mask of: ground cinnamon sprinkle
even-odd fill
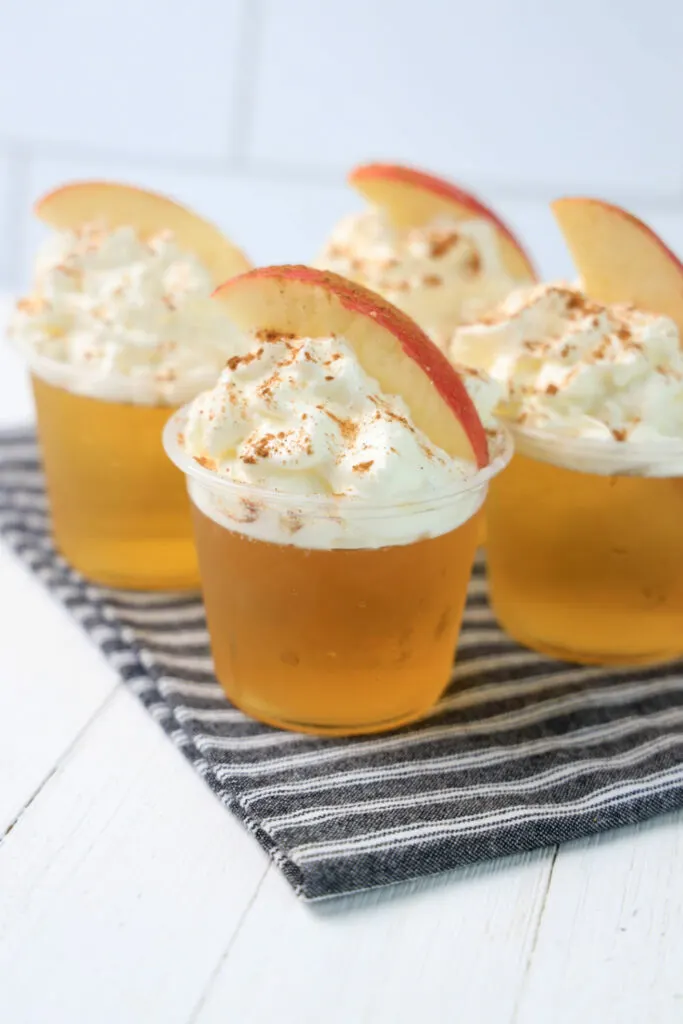
[[[283,332],[273,328],[266,328],[255,331],[255,336],[259,341],[270,342],[274,342],[290,340],[294,340],[296,336],[295,334],[288,332]]]
[[[459,237],[457,233],[454,232],[435,236],[430,242],[429,253],[430,257],[437,259],[445,255],[452,247],[458,243]]]
[[[294,534],[303,528],[304,523],[300,515],[290,510],[285,513],[282,517],[283,526],[287,529],[290,534]]]
[[[470,276],[476,276],[481,272],[482,264],[480,255],[476,252],[472,252],[467,258],[465,264],[465,268]]]
[[[256,456],[264,459],[268,458],[271,452],[271,444],[275,439],[275,434],[269,433],[260,437],[253,447],[253,451]]]
[[[356,464],[352,468],[354,472],[365,473],[371,468],[374,463],[374,460],[368,460],[368,461]]]
[[[26,297],[21,299],[17,302],[16,307],[20,312],[33,313],[42,313],[48,306],[47,301],[39,297]]]
[[[584,304],[583,297],[577,293],[572,293],[568,295],[566,305],[567,310],[576,310],[583,309]]]
[[[551,383],[547,386],[545,390],[546,394],[551,395],[555,395],[558,393],[559,389],[557,385]]]
[[[279,383],[281,378],[277,372],[275,372],[265,381],[260,384],[256,389],[257,395],[267,401],[273,397],[273,388]]]
[[[248,353],[243,356],[236,355],[227,360],[226,366],[233,372],[241,365],[248,365],[255,360],[259,358],[263,355],[263,348],[259,348],[255,353]]]
[[[443,283],[443,279],[439,276],[435,274],[431,274],[423,276],[423,285],[426,287],[440,287]]]
[[[244,523],[253,523],[259,518],[260,508],[258,504],[250,500],[241,497],[240,501],[245,511],[245,515],[240,521]]]
[[[347,441],[351,443],[356,439],[359,428],[359,424],[351,419],[343,419],[337,416],[333,413],[322,406],[316,407],[324,412],[332,420],[339,426],[343,438]]]
[[[614,428],[611,432],[615,440],[619,442],[623,442],[627,440],[627,431],[622,428]]]
[[[383,407],[383,412],[387,419],[395,421],[400,423],[408,429],[411,433],[415,433],[415,429],[411,423],[403,416],[395,412],[386,406]]]

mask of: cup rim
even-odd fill
[[[577,437],[562,433],[561,431],[536,427],[529,427],[504,418],[505,427],[515,440],[518,437],[561,445],[578,450],[600,452],[608,451],[639,454],[650,453],[660,453],[666,457],[675,454],[683,455],[683,438],[661,436],[657,441],[620,441],[613,438]]]
[[[344,496],[299,494],[292,492],[279,491],[232,480],[203,466],[185,452],[178,440],[187,420],[190,405],[184,405],[173,413],[165,425],[162,434],[162,441],[166,453],[173,463],[189,477],[213,490],[239,498],[263,500],[275,506],[291,506],[295,504],[303,510],[330,509],[330,505],[345,509],[344,513],[410,514],[424,511],[449,502],[456,498],[485,486],[509,464],[514,451],[512,435],[505,425],[500,425],[493,433],[499,448],[491,462],[468,478],[462,480],[461,485],[435,490],[426,498],[411,500],[368,501],[362,498]]]
[[[617,477],[621,476],[651,478],[683,478],[683,439],[663,437],[655,442],[619,441],[614,438],[593,438],[568,436],[558,431],[526,426],[507,421],[507,427],[513,436],[516,453],[557,467],[593,475]]]
[[[180,380],[170,382],[166,385],[149,379],[133,377],[118,373],[100,377],[82,368],[76,370],[70,363],[56,359],[29,347],[15,342],[11,345],[25,363],[30,373],[44,382],[79,396],[113,402],[130,402],[137,405],[174,408],[190,400],[202,391],[214,386],[217,374],[216,369],[194,376],[188,373]]]

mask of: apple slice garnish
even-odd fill
[[[683,264],[658,236],[640,220],[620,207],[593,198],[574,197],[555,200],[551,206],[589,297],[603,303],[627,303],[644,310],[669,316],[676,322],[683,342]]]
[[[443,354],[413,320],[375,293],[336,274],[296,265],[259,268],[226,282],[213,294],[223,305],[233,322],[244,331],[271,330],[283,335],[314,338],[338,335],[350,344],[364,370],[378,382],[384,394],[401,396],[409,408],[413,422],[433,443],[450,455],[473,461],[480,467],[489,462],[487,437],[475,407],[460,377]]]
[[[445,216],[458,221],[477,219],[487,219],[497,231],[502,259],[507,270],[513,278],[524,281],[536,281],[536,272],[524,249],[509,227],[497,215],[474,196],[445,180],[406,166],[378,163],[357,166],[349,175],[349,183],[371,203],[383,210],[392,224],[399,228],[417,227],[439,216]]]
[[[240,250],[235,246],[213,225],[185,207],[162,195],[134,187],[107,181],[82,181],[63,186],[43,196],[35,205],[35,213],[43,222],[58,230],[76,230],[86,223],[98,222],[110,229],[126,226],[133,227],[141,238],[145,239],[165,230],[172,232],[180,248],[195,255],[211,275],[216,285],[251,268],[252,264]]]

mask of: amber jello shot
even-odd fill
[[[170,412],[212,384],[231,352],[225,319],[210,297],[216,283],[249,267],[246,259],[214,227],[169,199],[145,191],[109,183],[83,182],[53,191],[36,205],[37,216],[58,232],[49,239],[38,260],[34,294],[20,301],[10,330],[30,369],[55,544],[72,566],[99,584],[137,589],[195,588],[199,581],[188,502],[183,482],[165,457],[160,435]]]
[[[558,201],[553,207],[581,273],[584,290],[554,287],[534,294],[535,309],[521,305],[506,333],[518,343],[526,331],[535,330],[518,364],[511,397],[517,413],[513,431],[516,453],[507,474],[492,485],[488,502],[488,559],[492,605],[503,627],[526,646],[573,662],[631,666],[683,656],[683,353],[683,265],[648,227],[623,210],[597,200],[576,198]]]
[[[514,289],[537,280],[534,268],[519,239],[500,216],[478,198],[449,181],[413,167],[372,162],[352,169],[348,181],[370,205],[365,209],[342,220],[331,233],[318,262],[320,266],[343,275],[377,292],[411,316],[440,347],[444,347],[459,324],[487,312]]]
[[[449,681],[477,539],[480,511],[490,478],[503,467],[510,453],[504,438],[494,460],[489,460],[486,434],[459,377],[419,328],[379,297],[334,275],[296,267],[266,268],[237,278],[222,290],[221,300],[239,328],[256,336],[250,353],[227,367],[215,388],[172,418],[165,432],[166,452],[187,477],[216,674],[230,700],[249,715],[276,726],[322,734],[352,734],[390,729],[421,716],[435,703]]]
[[[636,664],[662,661],[683,655],[683,441],[667,445],[629,445],[597,441],[562,439],[541,432],[514,430],[515,455],[507,472],[492,484],[487,504],[489,575],[493,608],[502,626],[522,644],[562,659],[595,664]]]

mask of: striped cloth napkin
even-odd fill
[[[366,889],[575,838],[634,822],[683,806],[683,661],[657,668],[612,670],[571,666],[520,648],[498,629],[489,608],[483,565],[475,566],[452,685],[434,710],[420,723],[389,734],[357,739],[322,739],[278,731],[252,721],[228,703],[214,677],[200,596],[113,591],[90,585],[64,563],[51,545],[43,483],[33,436],[25,432],[0,435],[0,532],[21,559],[72,613],[146,707],[230,811],[241,819],[302,897],[312,900]]]

